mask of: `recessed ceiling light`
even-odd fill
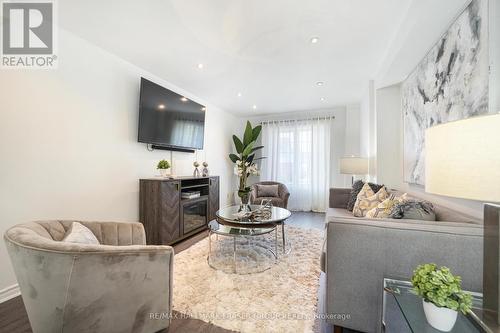
[[[315,44],[318,43],[319,39],[319,37],[312,37],[310,40],[311,44]]]
[[[323,97],[319,100],[324,101],[325,101],[325,97],[324,99]]]
[[[318,86],[323,86],[324,84],[324,82],[320,81],[319,81],[315,84]]]
[[[200,63],[196,66],[200,69],[203,69],[204,65],[201,63]]]
[[[242,97],[242,93],[240,92],[238,92],[237,95],[238,97]]]
[[[158,109],[162,110],[165,109],[165,105],[163,104],[159,104],[158,107]]]
[[[256,105],[252,105],[254,106],[252,107],[254,110],[258,108],[257,107]]]
[[[189,100],[185,97],[181,97],[181,101],[183,102],[187,102]]]

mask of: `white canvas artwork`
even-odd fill
[[[404,128],[404,182],[423,185],[425,181],[425,130],[435,125],[488,113],[489,67],[488,28],[488,0],[473,0],[405,81],[402,86],[402,100]]]

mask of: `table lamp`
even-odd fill
[[[345,157],[340,159],[340,174],[347,174],[352,175],[351,179],[353,185],[355,175],[366,175],[368,172],[369,163],[367,158],[365,158],[350,156],[352,157]]]
[[[490,202],[500,202],[500,114],[479,116],[435,126],[426,130],[425,137],[426,152],[425,161],[425,190],[430,193],[447,196]],[[500,266],[499,259],[500,249],[499,234],[500,206],[492,204],[484,204],[483,280],[483,307],[486,316],[496,323],[500,324],[500,293],[499,274]]]

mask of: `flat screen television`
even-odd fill
[[[204,137],[205,107],[187,98],[150,81],[141,77],[138,139],[139,142],[150,144],[157,148],[163,148],[175,150],[198,150],[203,149]]]

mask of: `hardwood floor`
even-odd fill
[[[0,333],[30,333],[32,332],[22,298],[19,296],[0,304]],[[168,332],[183,333],[228,333],[233,332],[200,320],[187,318],[175,318],[176,311]],[[297,227],[323,229],[324,227],[324,214],[320,213],[302,212],[294,212],[286,224]],[[173,246],[175,253],[182,252],[207,236],[207,232],[203,232],[194,236]]]
[[[12,299],[4,303],[0,304],[0,333],[32,333],[31,328],[21,296]],[[166,331],[157,333],[165,333],[169,332],[182,333],[229,333],[233,332],[196,319],[173,319],[170,328]],[[173,310],[173,317],[181,317],[179,313]]]
[[[286,224],[289,225],[304,228],[312,228],[316,229],[323,230],[325,225],[325,213],[305,212],[292,212],[292,216],[287,220]]]
[[[11,332],[14,333],[32,333],[31,327],[29,323],[24,305],[21,297],[19,296],[0,304],[0,332],[5,333]]]

